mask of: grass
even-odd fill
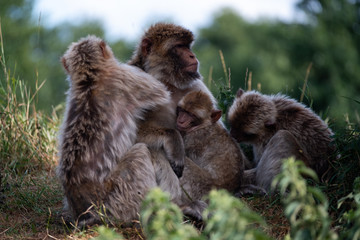
[[[62,106],[56,107],[51,115],[45,116],[35,108],[36,95],[44,83],[37,85],[33,92],[29,90],[23,80],[11,76],[6,65],[2,40],[0,61],[3,73],[0,82],[0,200],[0,239],[87,239],[101,235],[98,239],[106,239],[107,234],[113,240],[118,232],[127,239],[145,239],[144,229],[133,227],[126,228],[119,225],[113,226],[114,232],[110,232],[103,228],[94,227],[86,230],[81,230],[64,224],[61,215],[63,193],[55,174],[55,170],[57,161],[56,138],[62,114]],[[360,223],[354,223],[359,211],[353,207],[354,202],[351,197],[345,198],[352,192],[354,179],[359,176],[360,168],[360,134],[359,123],[352,123],[345,121],[342,127],[336,129],[335,141],[337,145],[339,158],[334,164],[334,171],[329,181],[323,184],[309,183],[315,187],[323,191],[328,199],[329,213],[332,228],[339,231]],[[263,227],[265,233],[273,239],[283,239],[290,231],[290,223],[285,215],[283,204],[280,196],[254,196],[241,199],[246,202],[250,210],[260,215],[267,222]],[[219,102],[225,113],[232,101],[230,78],[230,71],[224,71],[227,80],[225,86],[220,86],[219,97]],[[203,232],[204,228],[196,223],[185,221],[196,226]],[[251,74],[249,74],[248,85],[251,86]],[[338,200],[342,200],[342,204],[338,207]],[[180,226],[185,222],[181,222]]]

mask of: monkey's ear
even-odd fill
[[[244,90],[240,88],[239,88],[236,94],[237,99],[238,98],[242,96],[244,92]]]
[[[111,57],[106,47],[106,43],[102,40],[99,45],[102,52],[104,58],[107,59]]]
[[[144,38],[141,43],[141,51],[143,56],[145,57],[149,54],[151,50],[152,42],[150,39],[146,38]]]
[[[66,61],[65,57],[62,57],[61,60],[62,64],[64,68],[67,72],[68,74],[69,72],[69,71]]]
[[[211,118],[212,122],[213,123],[217,122],[221,117],[222,115],[222,111],[220,110],[213,110],[211,114]]]

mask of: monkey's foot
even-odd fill
[[[195,200],[197,201],[194,201],[190,204],[188,206],[184,206],[182,209],[183,214],[187,216],[196,221],[202,221],[202,214],[207,205],[204,201],[199,200]]]
[[[235,196],[236,197],[240,197],[238,198],[245,196],[252,195],[256,195],[263,196],[267,195],[267,193],[265,189],[261,187],[251,184],[247,184],[249,185],[242,185],[238,191],[238,192],[234,194]]]

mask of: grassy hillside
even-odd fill
[[[307,185],[300,178],[288,181],[289,191],[295,194],[270,196],[253,196],[242,198],[243,203],[224,194],[213,194],[209,212],[219,212],[226,221],[217,222],[213,219],[208,219],[207,226],[178,218],[178,211],[160,193],[150,196],[142,213],[151,216],[159,214],[159,209],[170,207],[175,214],[160,220],[160,225],[154,225],[154,217],[141,221],[147,226],[122,228],[121,223],[114,223],[114,232],[107,229],[94,227],[86,230],[82,230],[65,224],[61,217],[62,199],[63,194],[55,173],[57,159],[56,140],[63,109],[62,105],[54,108],[52,114],[44,115],[35,108],[36,97],[43,83],[38,84],[37,88],[30,91],[22,79],[16,79],[6,65],[3,48],[1,51],[0,62],[5,78],[0,80],[0,172],[1,176],[0,195],[0,239],[87,239],[98,236],[100,231],[104,240],[106,235],[112,240],[119,232],[127,239],[144,239],[145,235],[152,239],[159,238],[158,228],[167,228],[165,221],[179,230],[173,236],[185,239],[183,234],[195,234],[197,239],[212,236],[216,239],[222,231],[232,231],[229,236],[238,236],[243,231],[240,225],[232,224],[242,221],[253,228],[260,228],[261,234],[255,230],[246,233],[252,236],[261,236],[265,238],[283,239],[287,233],[304,240],[314,226],[321,226],[324,235],[331,239],[348,239],[345,233],[355,236],[360,232],[354,228],[359,226],[359,202],[358,187],[353,190],[354,178],[360,175],[360,135],[359,122],[353,123],[344,118],[344,122],[334,124],[335,137],[339,158],[334,164],[329,182],[319,184],[311,180],[305,192],[297,191]],[[222,87],[219,96],[220,105],[226,106],[232,97],[227,91],[226,87]],[[308,212],[304,217],[299,214],[292,215],[292,208],[300,207],[300,212]],[[301,229],[311,229],[304,234]]]

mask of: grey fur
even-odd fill
[[[273,95],[264,95],[254,91],[245,92],[241,89],[238,90],[237,96],[228,113],[228,119],[231,126],[231,133],[238,141],[252,144],[257,168],[256,178],[259,185],[269,190],[273,177],[279,173],[283,159],[293,156],[303,161],[310,167],[314,169],[320,177],[327,171],[331,159],[334,153],[335,147],[332,141],[332,137],[333,133],[323,120],[310,109],[293,99],[281,94]]]
[[[156,173],[157,183],[161,188],[171,194],[173,202],[186,209],[185,213],[192,215],[197,217],[202,215],[198,211],[202,208],[196,207],[192,214],[189,210],[192,206],[187,207],[188,200],[184,201],[183,198],[184,194],[181,189],[179,180],[175,174],[177,167],[176,161],[170,160],[176,156],[180,156],[181,152],[185,155],[182,140],[178,142],[178,134],[172,132],[175,128],[176,117],[175,110],[180,99],[189,92],[195,90],[201,90],[207,93],[211,99],[214,106],[216,105],[216,100],[204,84],[198,71],[190,73],[184,71],[181,59],[175,57],[180,57],[173,54],[173,50],[177,45],[182,44],[188,47],[187,51],[192,53],[190,47],[193,40],[193,35],[189,30],[177,25],[163,23],[159,23],[150,27],[144,34],[129,63],[142,69],[147,72],[166,85],[171,94],[171,103],[164,107],[167,111],[153,111],[153,114],[148,115],[144,122],[140,126],[139,137],[138,141],[147,143],[149,145]],[[159,126],[153,125],[152,118],[156,118],[158,122],[161,121],[160,126],[166,125],[169,130],[170,134],[158,133]],[[190,160],[185,157],[184,165]],[[191,56],[192,61],[196,60],[195,55]],[[155,138],[160,135],[161,141]],[[169,146],[163,149],[158,146]],[[174,163],[171,168],[170,163]],[[202,206],[202,203],[196,206]],[[162,114],[160,116],[155,114]],[[222,125],[220,121],[218,124]]]
[[[67,72],[70,87],[67,93],[67,101],[65,114],[59,137],[59,163],[57,172],[65,192],[66,198],[74,220],[78,220],[84,225],[99,222],[99,217],[95,208],[105,207],[109,216],[124,221],[130,221],[138,218],[138,213],[141,202],[148,190],[156,185],[155,171],[148,148],[145,144],[135,144],[137,133],[137,124],[144,116],[144,112],[169,103],[169,94],[164,85],[138,68],[120,63],[115,58],[109,46],[102,40],[94,36],[89,36],[70,45],[62,59],[63,65]],[[94,205],[95,206],[90,212],[83,214]]]

